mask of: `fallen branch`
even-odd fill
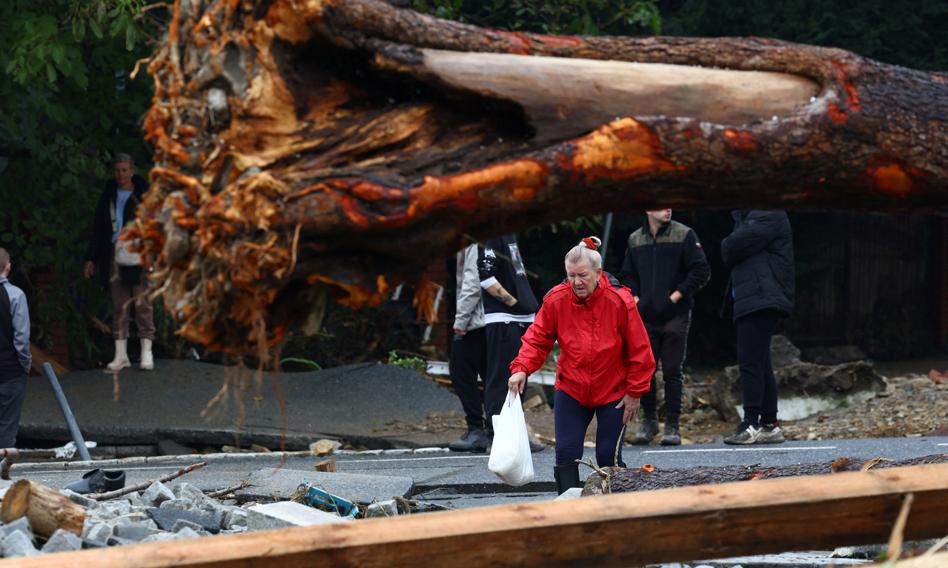
[[[242,480],[239,484],[220,490],[212,492],[207,493],[207,497],[219,498],[227,495],[235,491],[243,489],[252,485],[248,480]]]
[[[118,497],[134,492],[145,490],[156,481],[163,483],[177,478],[207,465],[207,462],[199,462],[180,469],[173,473],[154,480],[150,480],[139,484],[108,492],[86,495],[86,497],[99,501],[112,499]]]

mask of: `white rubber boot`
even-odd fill
[[[115,358],[106,367],[106,371],[112,372],[116,372],[131,366],[131,364],[127,354],[127,340],[123,339],[117,339],[115,342]]]
[[[152,340],[143,338],[141,341],[141,351],[140,370],[149,371],[154,369],[154,363],[152,351]]]

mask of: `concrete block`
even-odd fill
[[[276,529],[297,526],[310,526],[345,522],[349,520],[332,513],[329,513],[290,501],[285,501],[274,503],[254,506],[248,510],[248,529],[253,530],[263,530]]]
[[[73,551],[81,549],[82,545],[82,539],[70,532],[62,529],[57,529],[42,547],[42,553],[51,553]]]
[[[72,502],[83,506],[89,509],[95,509],[99,506],[99,502],[89,498],[84,495],[76,493],[67,489],[60,490],[60,492],[67,496]]]
[[[398,515],[398,508],[396,500],[387,500],[371,504],[366,508],[365,518],[386,517],[393,517]]]
[[[236,496],[246,499],[261,499],[266,498],[291,499],[301,483],[308,482],[336,495],[357,503],[367,504],[391,499],[395,496],[407,497],[411,492],[414,482],[410,477],[382,476],[336,472],[323,472],[287,469],[287,468],[257,470],[251,474],[249,480],[251,486],[237,491]]]
[[[9,535],[15,532],[23,532],[32,541],[35,537],[27,517],[20,517],[7,524],[0,526],[0,539],[4,538]]]
[[[158,481],[154,481],[143,493],[141,497],[145,505],[152,507],[158,506],[163,502],[168,500],[175,499],[175,495],[172,490],[162,483]]]
[[[0,544],[0,552],[4,558],[31,556],[39,554],[33,543],[32,538],[26,532],[20,531],[13,531],[4,537]]]

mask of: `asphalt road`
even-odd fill
[[[554,489],[553,477],[554,453],[551,448],[533,455],[536,480],[522,488],[512,488],[504,484],[487,469],[488,456],[451,453],[437,449],[424,450],[395,450],[336,454],[337,472],[409,477],[414,480],[413,498],[458,508],[552,498]],[[627,446],[624,450],[626,465],[633,467],[649,464],[662,469],[681,469],[698,466],[757,465],[765,467],[807,463],[829,463],[839,457],[904,459],[948,452],[948,437],[904,438],[795,442],[771,446],[736,447],[720,445],[684,446],[675,448]],[[307,455],[270,453],[266,454],[231,454],[167,456],[96,461],[95,467],[126,470],[129,485],[161,477],[195,461],[208,460],[208,466],[180,478],[209,491],[234,486],[255,470],[273,467],[299,470],[302,482],[315,462],[323,459]],[[82,462],[15,464],[12,470],[13,479],[26,478],[54,487],[59,487],[78,477],[91,466]],[[593,449],[586,449],[586,457],[594,457]]]

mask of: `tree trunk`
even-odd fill
[[[288,323],[307,318],[325,292],[351,307],[378,303],[394,281],[415,277],[431,258],[451,253],[465,242],[560,219],[609,211],[660,207],[788,207],[944,211],[948,202],[945,118],[948,114],[948,76],[881,64],[845,51],[756,38],[705,39],[548,36],[487,30],[429,17],[375,0],[321,1],[193,1],[175,4],[167,37],[150,66],[157,92],[145,128],[156,149],[151,191],[139,213],[138,229],[155,282],[187,339],[225,350],[263,349],[281,338]]]
[[[60,528],[81,537],[85,516],[85,507],[75,503],[58,491],[28,480],[22,479],[13,484],[3,497],[0,517],[5,524],[23,516],[27,517],[34,533],[47,538]]]

